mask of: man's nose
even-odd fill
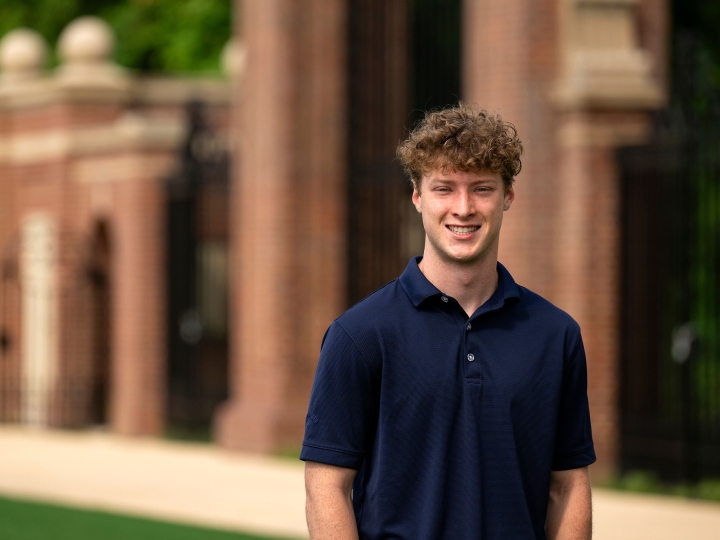
[[[453,213],[459,217],[468,217],[474,214],[474,208],[470,194],[466,192],[461,191],[457,193],[454,203]]]

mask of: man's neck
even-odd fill
[[[431,283],[441,291],[455,298],[469,317],[492,296],[498,286],[497,259],[497,250],[492,250],[493,252],[475,262],[468,264],[460,264],[450,261],[446,261],[431,250],[426,248],[423,258],[419,265],[419,269]]]

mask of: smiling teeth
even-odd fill
[[[473,232],[479,228],[479,227],[476,226],[472,227],[464,227],[450,226],[449,228],[454,232],[458,234],[467,234]]]

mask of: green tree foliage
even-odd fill
[[[231,0],[0,0],[0,36],[15,28],[23,26],[38,30],[53,46],[65,26],[75,18],[84,15],[97,15],[107,20],[114,29],[117,36],[116,60],[126,67],[149,71],[218,71],[220,51],[231,35]]]

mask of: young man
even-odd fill
[[[514,128],[496,115],[462,105],[428,114],[397,150],[414,186],[413,201],[421,215],[426,235],[424,255],[411,260],[403,274],[347,311],[330,326],[324,340],[309,407],[301,459],[306,461],[307,516],[311,539],[494,540],[588,540],[591,535],[591,508],[587,466],[595,461],[586,393],[586,363],[579,327],[572,318],[539,296],[516,284],[506,269],[496,261],[503,214],[514,201],[513,181],[521,166],[522,147]]]

